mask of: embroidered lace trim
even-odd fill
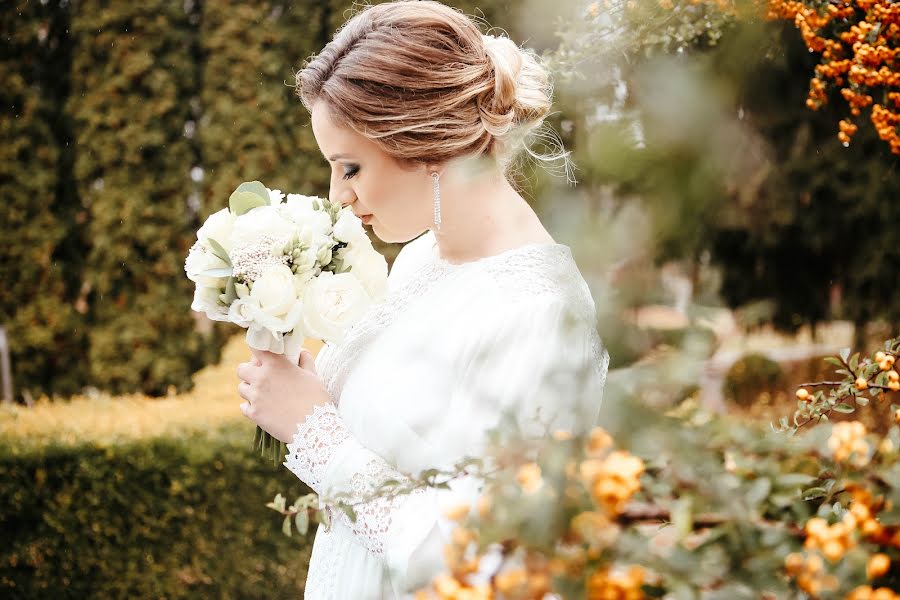
[[[370,460],[361,471],[353,475],[350,485],[356,519],[353,523],[344,511],[333,511],[339,513],[338,518],[343,520],[367,549],[377,556],[383,556],[385,552],[385,538],[392,524],[392,516],[408,498],[425,494],[427,488],[417,488],[408,494],[379,496],[360,504],[362,498],[372,494],[382,483],[392,479],[402,483],[408,483],[411,479],[389,466],[382,458],[377,457]]]
[[[350,433],[344,426],[334,404],[316,405],[303,422],[298,424],[298,429],[291,443],[287,445],[286,459],[282,464],[316,492],[320,494],[325,471],[338,446],[350,437]]]

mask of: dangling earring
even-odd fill
[[[431,175],[433,183],[434,209],[434,222],[435,226],[439,231],[441,228],[440,196],[439,175],[437,172],[432,172]]]

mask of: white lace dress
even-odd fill
[[[584,430],[596,424],[609,358],[594,329],[595,309],[590,292],[574,261],[569,246],[549,243],[530,244],[466,264],[450,264],[439,257],[431,230],[403,247],[391,268],[387,297],[351,329],[341,344],[322,347],[315,365],[335,403],[318,408],[299,425],[283,464],[322,497],[341,492],[363,493],[390,479],[400,480],[429,468],[448,468],[464,456],[480,455],[487,431],[496,425],[502,413],[512,410],[525,430],[540,436],[549,421],[553,429]],[[443,550],[452,526],[443,513],[462,502],[476,503],[480,483],[471,476],[451,481],[450,489],[428,488],[392,499],[382,499],[357,507],[357,521],[353,524],[340,509],[331,511],[331,528],[317,528],[307,577],[306,600],[408,598],[443,570]]]

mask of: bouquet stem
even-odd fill
[[[286,451],[286,445],[269,434],[257,426],[253,445],[253,449],[260,452],[264,458],[270,452],[273,462],[273,466],[277,467],[284,459]]]

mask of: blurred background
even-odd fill
[[[329,173],[315,145],[307,113],[293,91],[294,74],[350,14],[351,2],[336,0],[10,1],[2,4],[0,158],[0,364],[3,380],[0,435],[0,597],[169,597],[267,598],[301,595],[312,537],[284,537],[279,516],[264,506],[279,491],[292,499],[309,491],[280,465],[273,466],[251,450],[254,426],[240,414],[235,366],[249,356],[239,327],[210,322],[190,310],[193,285],[183,274],[184,259],[205,217],[223,207],[237,183],[255,179],[286,192],[326,195]],[[900,276],[900,173],[884,132],[862,117],[852,140],[837,135],[850,111],[836,88],[816,111],[806,102],[820,61],[790,20],[757,3],[644,0],[612,2],[480,0],[448,2],[544,56],[555,80],[555,111],[549,121],[573,155],[575,186],[558,166],[522,161],[515,180],[557,241],[569,245],[596,298],[599,331],[611,354],[611,382],[640,387],[647,402],[667,406],[693,394],[706,408],[768,421],[793,410],[795,385],[829,378],[822,357],[848,347],[867,352],[898,331],[900,307],[894,295]],[[888,425],[876,408],[858,417],[876,432]],[[372,239],[391,262],[400,248]]]

